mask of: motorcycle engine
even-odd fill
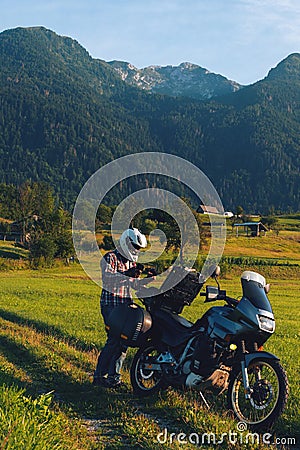
[[[186,375],[190,373],[191,371],[191,365],[192,361],[189,359],[185,361],[182,368],[182,373]]]
[[[228,387],[228,381],[230,372],[230,368],[223,365],[219,365],[219,360],[216,348],[216,342],[208,337],[207,335],[203,334],[198,340],[191,360],[187,360],[184,364],[182,370],[185,375],[186,373],[185,383],[186,387],[196,388],[203,390],[211,389],[220,394]]]
[[[210,376],[218,366],[218,356],[216,350],[216,342],[208,337],[208,336],[204,334],[198,339],[192,358],[191,371],[198,375],[201,375],[204,379]]]

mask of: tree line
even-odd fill
[[[50,266],[56,258],[61,258],[68,262],[70,258],[76,257],[73,245],[71,228],[72,216],[71,212],[64,209],[58,198],[54,193],[52,187],[42,182],[33,182],[27,181],[19,186],[0,184],[0,235],[9,236],[14,230],[18,230],[18,244],[29,250],[29,256],[32,267]],[[164,242],[166,252],[180,252],[180,260],[184,260],[184,242],[181,246],[181,231],[173,216],[174,208],[171,204],[169,212],[156,209],[144,210],[135,215],[132,221],[132,225],[138,228],[148,236],[157,228],[163,231],[164,237],[160,237],[162,245]],[[109,229],[116,206],[110,206],[100,203],[96,216],[95,227],[96,233],[103,234],[103,238],[99,245],[105,250],[110,250],[115,247],[110,233],[103,233],[104,229]],[[189,200],[185,198],[184,200],[192,212],[196,220],[201,237],[201,243],[205,241],[205,232],[199,215],[192,207]],[[193,230],[185,229],[186,240],[192,238]],[[182,222],[184,227],[184,215],[177,211],[177,215],[182,215]],[[87,209],[87,215],[89,204],[81,206]]]
[[[76,256],[72,238],[72,213],[64,208],[53,188],[48,183],[27,181],[19,186],[2,183],[0,185],[0,237],[9,236],[14,230],[18,231],[18,244],[29,250],[30,265],[35,268],[42,266],[51,266],[56,258],[62,259],[67,263]],[[169,259],[171,264],[178,256],[182,263],[184,262],[186,249],[193,242],[197,230],[190,229],[183,212],[175,205],[170,205],[169,212],[157,209],[147,209],[132,215],[132,225],[148,236],[156,229],[162,230],[158,238],[165,248],[162,260]],[[95,223],[95,230],[99,238],[98,246],[107,251],[113,249],[115,245],[111,236],[110,227],[116,206],[111,206],[101,203],[97,211]],[[207,216],[200,215],[193,206],[190,199],[182,197],[195,219],[200,237],[200,248],[206,243],[210,235]],[[241,206],[237,206],[234,211],[235,214],[229,223],[252,221]],[[279,232],[278,219],[273,215],[261,217],[261,221],[270,229]],[[89,216],[89,205],[87,201],[81,208],[84,208],[83,217]],[[174,214],[178,218],[184,231],[184,240],[178,224],[174,218]],[[137,210],[136,205],[132,204],[132,211]]]
[[[71,231],[71,214],[63,208],[50,186],[45,183],[39,182],[31,182],[27,181],[19,186],[0,184],[0,217],[8,220],[0,222],[0,232],[4,237],[13,233],[18,235],[18,244],[29,250],[29,256],[32,267],[38,267],[42,265],[48,266],[52,264],[55,258],[64,258],[67,262],[74,254]]]

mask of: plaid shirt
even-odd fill
[[[100,302],[101,306],[109,305],[114,307],[125,303],[132,303],[132,298],[130,290],[130,282],[129,277],[122,274],[129,269],[136,266],[136,263],[130,261],[123,257],[117,249],[107,253],[101,261],[102,279],[103,284]]]

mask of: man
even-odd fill
[[[131,288],[137,289],[153,280],[153,278],[139,279],[142,269],[136,264],[138,259],[140,249],[147,247],[147,241],[145,236],[136,228],[132,228],[124,231],[120,238],[119,244],[119,248],[107,253],[101,261],[102,277],[102,283],[103,285],[100,302],[101,313],[106,324],[112,309],[122,304],[128,304],[132,303]],[[122,385],[120,377],[120,372],[126,355],[127,347],[122,344],[119,339],[108,334],[106,343],[99,356],[94,376],[93,384],[109,388],[114,388]]]

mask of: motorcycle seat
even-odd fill
[[[165,310],[162,309],[158,311],[158,317],[162,318],[174,326],[178,326],[178,325],[186,329],[190,329],[193,325],[194,324],[183,317],[178,315],[178,314]]]
[[[166,310],[162,309],[155,311],[155,315],[154,324],[156,321],[161,324],[159,327],[161,335],[161,340],[168,345],[172,346],[176,346],[181,344],[187,341],[192,335],[194,330],[193,327],[194,324],[183,317],[179,316],[176,314]]]
[[[178,325],[185,328],[185,331],[188,331],[190,335],[190,333],[195,331],[199,331],[199,329],[205,325],[206,321],[205,322],[205,317],[198,319],[195,323],[191,322],[185,318],[175,313],[170,312],[169,310],[165,310],[161,309],[160,312],[160,317],[167,321],[169,323],[176,327],[176,325]],[[167,312],[167,316],[165,315]]]

